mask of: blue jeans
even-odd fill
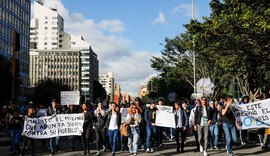
[[[12,143],[12,147],[13,153],[16,153],[17,150],[19,153],[20,149],[20,145],[19,147],[21,132],[21,130],[19,130],[11,129],[11,135]]]
[[[112,150],[112,153],[115,153],[116,149],[118,134],[118,129],[114,129],[116,130],[108,130],[109,139]]]
[[[149,148],[153,148],[152,142],[151,139],[152,137],[156,136],[156,126],[148,125],[146,126],[147,140],[146,139],[147,150]],[[156,139],[155,137],[154,139]]]
[[[217,146],[218,142],[218,135],[219,131],[218,126],[217,124],[212,124],[214,125],[210,125],[211,139],[211,145]],[[213,141],[214,139],[214,143]]]
[[[138,153],[138,144],[140,132],[139,127],[130,127],[130,133],[128,137],[128,142],[129,152],[132,153]]]
[[[235,144],[237,141],[236,128],[234,124],[230,123],[223,123],[223,128],[225,135],[227,149],[228,153],[232,153],[232,146],[231,141],[232,139]]]

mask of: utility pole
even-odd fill
[[[195,42],[193,37],[193,44],[192,51],[192,55],[193,69],[193,81],[194,89],[194,93],[196,93],[196,67],[195,52]],[[195,20],[195,13],[194,0],[192,0],[192,20]]]

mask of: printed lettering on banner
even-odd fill
[[[259,101],[247,104],[236,104],[231,108],[237,121],[238,125],[240,129],[260,128],[265,128],[270,127],[270,99],[266,99],[266,100]]]
[[[58,136],[80,135],[81,135],[83,131],[83,126],[84,118],[83,114],[59,114],[61,115],[48,116],[37,118],[25,118],[23,133],[23,135],[30,138],[39,139],[50,138]]]

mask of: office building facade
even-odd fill
[[[31,1],[29,0],[1,0],[0,3],[0,55],[4,56],[12,62],[13,57],[15,54],[16,69],[13,68],[14,72],[18,73],[18,77],[15,78],[19,80],[19,85],[16,95],[12,98],[17,98],[20,91],[25,87],[29,86],[29,42],[30,38],[29,35],[30,31]]]

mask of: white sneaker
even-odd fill
[[[205,150],[203,153],[204,156],[208,156],[207,152]]]
[[[247,144],[245,142],[241,142],[241,146],[245,146]]]
[[[231,152],[230,154],[229,152],[229,156],[233,156],[235,155]]]
[[[148,154],[150,151],[150,149],[148,147],[146,151]]]
[[[203,152],[203,148],[200,144],[200,152],[202,153]]]
[[[154,152],[153,148],[151,148],[150,151],[152,154]]]

